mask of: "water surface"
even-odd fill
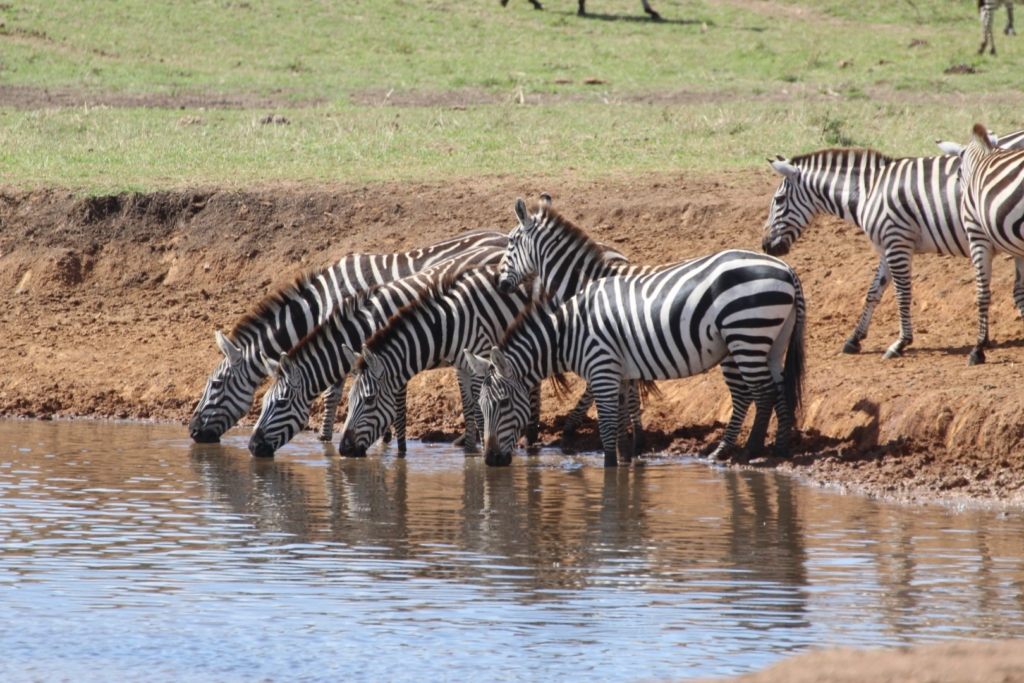
[[[271,462],[250,459],[245,431],[235,430],[219,445],[192,445],[183,426],[0,420],[0,680],[185,681],[493,680],[626,681],[727,675],[751,671],[816,645],[885,646],[946,639],[1024,637],[1024,517],[1021,513],[895,505],[823,490],[777,474],[720,470],[697,460],[655,457],[644,467],[605,472],[598,456],[519,457],[510,469],[491,469],[447,446],[411,444],[407,459],[379,452],[364,460],[341,458],[306,431]]]

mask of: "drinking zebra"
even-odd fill
[[[659,13],[654,10],[649,4],[647,0],[641,0],[644,11],[650,16],[653,21],[660,21],[662,18]],[[585,0],[578,0],[578,8],[577,15],[586,17]],[[536,10],[542,10],[543,7],[539,0],[528,0]],[[501,4],[504,8],[508,4],[508,0],[501,0]]]
[[[473,372],[484,377],[479,401],[483,415],[485,462],[489,465],[508,465],[527,416],[529,402],[526,390],[545,377],[569,370],[585,378],[595,395],[606,468],[617,466],[617,440],[621,434],[620,417],[628,380],[670,379],[696,375],[720,364],[733,401],[733,413],[714,459],[732,458],[741,425],[751,402],[757,405],[754,423],[743,456],[756,454],[762,449],[773,408],[779,419],[774,451],[778,455],[788,455],[804,372],[805,301],[797,274],[781,260],[752,252],[729,250],[665,268],[656,273],[598,279],[553,311],[537,305],[520,316],[488,360],[465,353]]]
[[[1024,150],[1004,150],[993,147],[984,126],[976,124],[970,141],[961,154],[960,174],[964,189],[961,205],[962,217],[970,243],[971,257],[975,269],[978,309],[978,334],[976,344],[969,356],[970,365],[985,363],[984,348],[989,344],[988,317],[991,299],[990,287],[994,252],[998,250],[1012,255],[1019,267],[1024,255]],[[1024,313],[1024,292],[1018,283],[1013,291],[1015,302]]]
[[[845,353],[858,353],[867,334],[873,312],[889,283],[893,280],[900,319],[900,335],[882,356],[887,359],[901,356],[913,340],[911,313],[911,278],[913,254],[928,253],[967,257],[971,251],[960,216],[961,187],[957,180],[959,160],[949,156],[895,159],[870,149],[825,149],[789,159],[781,157],[769,164],[784,177],[772,200],[762,244],[765,253],[777,256],[785,255],[815,215],[823,213],[838,216],[862,228],[880,255],[874,278],[868,290],[863,311],[855,329],[841,350]],[[1024,262],[1018,260],[1015,292],[1024,292]],[[1024,130],[1000,139],[1001,144],[1024,144]],[[1017,299],[1021,307],[1024,316],[1024,299]]]
[[[481,351],[494,345],[530,301],[530,296],[520,288],[506,293],[496,286],[498,271],[497,266],[487,265],[467,269],[448,277],[395,315],[362,346],[361,359],[350,349],[345,350],[350,362],[354,363],[354,381],[349,393],[348,413],[342,431],[340,452],[345,455],[363,456],[367,449],[396,418],[401,390],[413,376],[423,371],[449,364],[468,376],[461,350]],[[466,410],[467,425],[476,407],[472,406]],[[535,392],[540,379],[527,389]],[[531,410],[532,400],[527,396],[527,412]]]
[[[499,286],[509,292],[528,278],[534,278],[535,298],[549,298],[558,303],[564,303],[593,280],[615,275],[633,275],[657,271],[661,266],[635,266],[595,241],[553,208],[550,197],[545,193],[541,197],[536,213],[530,214],[523,199],[517,199],[514,208],[519,225],[509,234],[508,245],[500,266]],[[629,411],[632,423],[635,453],[642,452],[645,444],[641,419],[641,393],[657,392],[655,384],[646,382],[641,385],[632,384],[628,395]],[[576,409],[567,417],[563,430],[563,438],[568,440],[575,432],[587,412]],[[591,401],[589,387],[578,405],[589,407]]]
[[[204,443],[219,441],[221,435],[236,424],[251,408],[256,390],[267,374],[261,355],[275,361],[327,318],[337,303],[347,296],[373,285],[401,278],[461,254],[468,264],[496,262],[503,253],[507,242],[507,234],[479,229],[412,251],[389,254],[356,254],[347,256],[331,266],[304,274],[261,300],[226,335],[216,331],[215,340],[224,357],[209,376],[206,386],[189,422],[190,434],[194,441]],[[325,398],[324,424],[320,436],[321,440],[330,440],[333,428],[334,413],[340,398],[341,386],[330,389]]]
[[[990,46],[990,55],[996,55],[996,50],[993,35],[993,26],[994,14],[999,5],[1005,4],[1007,13],[1007,24],[1004,30],[1005,35],[1016,35],[1013,25],[1013,0],[978,0],[979,15],[983,31],[983,40],[977,54],[982,54],[987,46]]]

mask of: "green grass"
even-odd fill
[[[1024,99],[1020,92],[1024,39],[997,35],[998,58],[973,54],[981,37],[973,0],[863,0],[651,1],[668,21],[658,24],[644,20],[638,0],[589,0],[595,18],[577,18],[574,0],[547,0],[545,12],[532,11],[526,0],[461,0],[231,1],[83,0],[64,2],[38,0],[0,4],[0,83],[80,93],[210,97],[240,95],[273,98],[292,121],[290,126],[259,126],[254,120],[267,111],[71,108],[25,112],[0,106],[0,181],[17,186],[63,186],[95,192],[205,185],[236,185],[277,180],[322,181],[426,180],[449,176],[574,173],[583,176],[670,170],[714,171],[762,164],[765,154],[793,154],[831,144],[873,145],[893,154],[932,154],[932,137],[964,138],[975,119],[1000,132],[1024,128]],[[452,108],[355,106],[352,95],[427,94],[454,90],[482,92],[498,104]],[[645,94],[684,93],[725,95],[719,104],[636,104]],[[562,98],[554,105],[518,106],[519,92]],[[945,75],[946,67],[965,62],[980,71],[971,75]],[[181,124],[182,116],[200,118],[201,123]]]

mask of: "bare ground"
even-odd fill
[[[278,185],[224,193],[208,187],[196,191],[86,199],[61,191],[0,192],[0,326],[6,343],[0,346],[0,414],[40,418],[85,416],[185,421],[218,357],[212,332],[228,328],[258,299],[299,269],[325,265],[351,251],[399,251],[475,227],[513,228],[512,200],[549,191],[566,214],[602,241],[613,244],[638,263],[675,261],[729,247],[759,248],[762,224],[777,180],[766,170],[697,177],[668,174],[590,182],[496,178],[418,185],[294,187]],[[818,219],[788,258],[802,277],[809,299],[809,369],[801,438],[793,460],[762,464],[796,472],[821,483],[893,498],[1020,503],[1024,481],[1024,402],[1020,395],[1024,331],[1011,299],[1012,262],[1000,258],[996,265],[993,338],[1000,341],[985,366],[969,368],[965,360],[976,329],[970,262],[924,255],[915,262],[915,343],[907,358],[885,362],[880,355],[897,334],[898,322],[891,293],[882,301],[862,355],[836,355],[855,322],[876,260],[864,235],[836,219]],[[663,384],[664,397],[649,404],[645,416],[655,447],[678,453],[702,452],[720,437],[731,406],[719,372]],[[449,370],[422,374],[410,391],[411,435],[448,439],[462,423]],[[547,394],[544,415],[553,442],[567,406]],[[591,422],[577,447],[598,446]]]

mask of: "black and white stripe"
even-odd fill
[[[360,456],[394,420],[397,410],[397,396],[409,380],[419,372],[446,365],[454,365],[458,373],[468,378],[469,374],[462,353],[463,349],[479,352],[492,347],[530,301],[529,294],[520,288],[505,294],[496,285],[498,270],[496,266],[486,265],[467,269],[442,283],[391,318],[388,323],[363,345],[361,357],[354,370],[355,379],[349,394],[348,413],[343,429],[340,452]],[[476,405],[464,409],[467,424],[475,417]],[[527,413],[533,403],[527,395]],[[539,380],[529,390],[534,392],[539,384]]]
[[[990,291],[993,255],[997,251],[1008,253],[1015,258],[1019,275],[1024,254],[1024,150],[1004,150],[993,147],[984,126],[976,123],[971,140],[962,152],[960,171],[964,189],[961,206],[962,218],[970,243],[971,256],[975,269],[978,309],[978,336],[969,358],[971,365],[985,362],[984,348],[989,344],[988,320],[991,297]],[[1024,317],[1024,288],[1018,279],[1014,289],[1014,300]]]
[[[733,398],[733,414],[715,458],[730,457],[750,402],[757,403],[757,413],[746,448],[748,455],[761,451],[773,408],[780,419],[775,453],[787,456],[803,376],[805,305],[798,275],[783,261],[753,252],[729,250],[669,267],[652,274],[599,278],[554,311],[538,306],[521,315],[488,360],[465,354],[474,372],[484,375],[480,398],[484,422],[485,461],[490,465],[508,465],[528,407],[527,388],[556,373],[571,371],[586,379],[594,391],[606,466],[617,465],[617,439],[622,435],[620,417],[628,380],[655,380],[693,376],[720,364]]]
[[[307,424],[311,405],[314,399],[329,388],[342,386],[352,367],[352,358],[343,352],[343,348],[358,348],[394,315],[438,287],[445,279],[475,264],[474,250],[470,250],[417,273],[377,286],[343,299],[327,320],[275,361],[266,359],[266,370],[275,380],[263,397],[261,412],[250,438],[249,450],[256,457],[270,457]],[[405,395],[403,386],[394,421],[398,452],[405,453]],[[470,393],[468,374],[459,379],[464,406],[475,412],[475,395]],[[466,444],[472,448],[477,442],[476,421],[467,420]]]
[[[843,347],[843,353],[858,353],[867,334],[874,310],[891,280],[894,286],[900,318],[900,336],[884,353],[884,358],[899,357],[913,341],[911,279],[913,254],[929,253],[966,257],[970,249],[959,211],[961,189],[958,180],[959,159],[951,156],[894,159],[871,149],[827,149],[789,159],[780,157],[770,164],[784,178],[773,198],[763,237],[763,251],[776,256],[786,254],[815,215],[824,213],[838,216],[862,228],[880,256],[857,326]],[[1000,145],[1024,144],[1023,131],[1000,139]],[[1017,276],[1018,287],[1024,286],[1024,263],[1018,263]]]
[[[990,54],[995,55],[996,51],[993,35],[994,14],[1000,5],[1005,4],[1007,13],[1007,24],[1004,30],[1005,35],[1016,35],[1013,25],[1013,0],[978,0],[979,17],[982,25],[983,39],[977,54],[982,54],[988,45],[990,49]]]
[[[189,423],[190,434],[196,442],[215,442],[250,410],[256,390],[266,376],[267,371],[261,357],[277,360],[327,318],[341,299],[374,285],[402,278],[460,254],[470,253],[473,263],[490,263],[499,259],[507,242],[507,236],[501,232],[478,230],[465,233],[421,249],[391,254],[355,254],[347,256],[331,266],[305,274],[264,298],[226,334],[215,333],[216,342],[224,357],[211,374]],[[340,386],[331,389],[325,398],[325,415],[321,438],[330,441],[334,417],[341,390]]]

